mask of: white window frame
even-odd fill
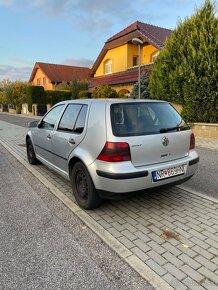
[[[107,74],[111,74],[112,72],[112,60],[111,59],[107,59],[104,64],[104,73]]]
[[[157,51],[153,53],[151,57],[151,60],[153,64],[156,60],[159,54],[159,51]]]

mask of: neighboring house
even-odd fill
[[[35,86],[43,86],[45,90],[54,90],[56,85],[61,83],[64,82],[70,83],[70,81],[74,78],[78,80],[78,81],[89,80],[90,70],[88,67],[81,67],[64,65],[54,64],[44,63],[40,62],[36,62],[30,77],[29,82],[30,82]]]
[[[91,70],[91,76],[89,90],[92,91],[97,86],[103,84],[113,87],[117,92],[121,92],[127,94],[131,92],[133,84],[138,80],[138,46],[132,43],[132,38],[138,38],[143,41],[141,48],[141,71],[150,74],[154,62],[158,55],[160,50],[164,47],[164,43],[167,37],[171,36],[171,30],[170,30],[137,21],[107,40],[95,62]]]

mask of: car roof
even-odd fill
[[[145,99],[133,99],[127,98],[129,99],[120,98],[114,99],[116,98],[107,98],[103,99],[104,98],[100,99],[76,99],[63,101],[58,104],[64,103],[63,104],[69,103],[67,104],[74,103],[81,103],[85,104],[98,103],[107,103],[111,104],[118,103],[136,103],[145,102],[162,103],[166,103],[166,101],[159,100]]]

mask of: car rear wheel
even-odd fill
[[[73,167],[71,173],[71,182],[74,195],[77,202],[80,207],[86,209],[93,209],[97,207],[102,203],[102,199],[99,197],[97,193],[94,185],[88,171],[85,166],[82,162],[77,162]]]
[[[30,164],[34,165],[39,164],[39,162],[37,158],[36,157],[32,142],[31,141],[29,138],[26,143],[27,153],[28,160]]]

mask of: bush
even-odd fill
[[[78,94],[78,98],[81,99],[86,99],[90,97],[90,93],[88,91],[84,90],[80,91]]]
[[[118,94],[114,89],[109,86],[105,85],[101,85],[97,86],[94,90],[93,95],[92,93],[92,98],[118,98]]]

